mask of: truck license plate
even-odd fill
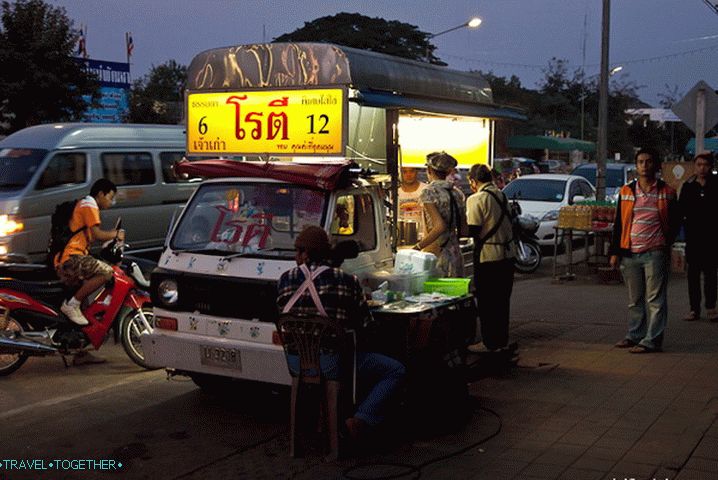
[[[239,349],[216,347],[201,345],[201,364],[209,366],[237,369],[241,371],[241,359]]]

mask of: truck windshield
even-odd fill
[[[24,188],[28,183],[33,175],[37,170],[48,150],[36,149],[2,148],[0,151],[0,190],[8,190]]]
[[[251,254],[263,251],[293,251],[295,237],[306,225],[323,225],[326,200],[326,192],[287,184],[259,183],[216,183],[202,185],[188,206],[172,238],[171,246],[173,250],[186,250],[210,254],[243,253]]]

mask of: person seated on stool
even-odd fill
[[[318,315],[332,318],[345,328],[359,331],[369,318],[369,310],[360,284],[356,276],[345,273],[339,268],[330,268],[331,248],[327,233],[319,226],[307,226],[297,237],[295,243],[295,258],[298,266],[284,273],[279,280],[277,304],[280,312],[301,315]],[[387,406],[399,388],[405,373],[405,367],[399,362],[381,354],[364,352],[358,347],[356,362],[358,384],[368,390],[353,416],[344,421],[349,434],[355,440],[359,439],[383,421]],[[322,361],[322,369],[328,377],[337,377],[338,365],[327,365]]]

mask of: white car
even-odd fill
[[[561,174],[537,174],[518,178],[509,183],[503,190],[509,199],[516,199],[520,205],[523,215],[530,215],[536,218],[541,223],[536,233],[539,245],[546,246],[554,245],[556,231],[554,228],[557,223],[559,211],[561,207],[574,204],[579,201],[595,199],[595,189],[586,179],[580,176]]]

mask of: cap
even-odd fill
[[[426,165],[437,171],[447,173],[458,165],[457,160],[452,156],[447,153],[442,151],[443,152],[434,152],[427,155],[427,161]]]

